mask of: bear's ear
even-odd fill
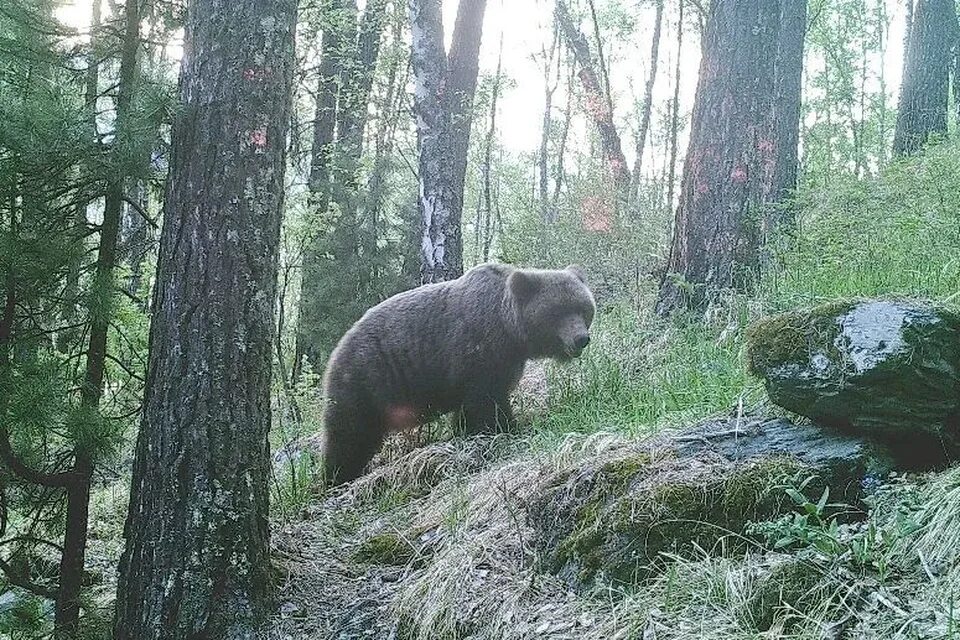
[[[509,290],[516,300],[522,303],[526,302],[540,289],[540,282],[538,278],[535,274],[521,270],[517,270],[512,272],[508,278],[507,285]]]
[[[586,274],[582,267],[576,264],[572,264],[568,266],[567,265],[566,270],[571,273],[579,280],[586,285]]]

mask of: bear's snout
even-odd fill
[[[576,337],[574,341],[574,345],[577,350],[581,351],[589,345],[590,339],[589,334],[583,334]]]

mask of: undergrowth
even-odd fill
[[[575,638],[582,640],[653,638],[660,640],[794,638],[960,639],[960,468],[933,476],[892,478],[870,496],[858,522],[840,518],[827,490],[810,499],[791,486],[782,488],[797,512],[750,525],[736,543],[689,549],[681,555],[664,552],[664,569],[630,590],[601,583],[576,594],[557,577],[540,571],[528,509],[547,474],[623,458],[620,448],[666,425],[681,425],[712,414],[747,411],[766,402],[761,386],[745,372],[744,339],[749,324],[772,313],[834,300],[889,295],[921,297],[950,304],[960,296],[960,145],[948,145],[896,166],[869,182],[838,181],[827,191],[809,191],[797,195],[797,236],[783,246],[754,293],[731,295],[704,318],[659,319],[650,314],[656,282],[638,286],[638,299],[604,303],[596,320],[593,343],[578,362],[547,366],[547,402],[523,433],[489,443],[458,441],[424,448],[370,474],[349,491],[356,504],[350,542],[366,563],[408,563],[394,599],[384,605],[396,622],[395,637],[416,640],[472,638]]]

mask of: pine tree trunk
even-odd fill
[[[87,413],[86,419],[97,419],[102,394],[107,354],[107,342],[111,318],[109,301],[115,294],[114,270],[117,259],[117,250],[123,201],[124,179],[122,175],[114,178],[107,187],[92,294],[91,320],[87,344],[84,378],[80,393],[80,405]],[[91,454],[79,445],[74,455],[73,478],[66,491],[67,501],[64,539],[59,570],[59,586],[55,607],[55,626],[58,639],[79,637],[80,598],[87,543],[90,493],[94,464]],[[121,139],[128,124],[131,101],[135,88],[140,40],[140,0],[127,0],[124,19],[125,29],[120,64],[115,129],[117,139]]]
[[[138,437],[117,596],[115,628],[116,640],[252,639],[257,622],[270,610],[271,584],[269,561],[268,505],[270,393],[278,251],[286,141],[293,70],[296,3],[292,0],[235,0],[230,3],[190,3],[180,84],[181,107],[172,134],[172,154],[159,259],[142,426]]]
[[[135,204],[128,204],[124,207],[121,225],[121,242],[123,249],[123,259],[131,271],[123,288],[129,296],[136,298],[141,309],[147,312],[148,308],[147,300],[139,297],[143,281],[143,266],[151,249],[154,239],[153,230],[150,223],[145,219],[143,213],[147,213],[149,205],[148,188],[144,180],[138,180],[133,186],[130,198]]]
[[[661,285],[658,310],[662,315],[683,307],[702,311],[721,290],[745,289],[756,280],[762,227],[774,227],[774,207],[795,182],[799,120],[799,96],[806,0],[713,0],[707,28],[681,193],[667,273]]]
[[[905,156],[918,152],[932,137],[945,135],[947,131],[947,115],[949,84],[949,72],[952,61],[952,54],[959,32],[955,2],[951,0],[918,0],[913,12],[909,35],[909,42],[905,53],[903,77],[896,123],[893,150],[895,156]]]
[[[460,0],[449,57],[444,52],[441,0],[409,0],[412,39],[411,60],[414,77],[414,110],[418,142],[419,194],[421,273],[421,283],[438,282],[455,278],[463,273],[462,228],[463,194],[472,115],[471,111],[478,73],[478,58],[486,0]]]

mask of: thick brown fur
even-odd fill
[[[324,378],[324,392],[327,402],[324,418],[324,458],[329,480],[336,484],[357,478],[380,448],[388,432],[416,427],[426,420],[455,411],[467,435],[511,429],[514,422],[508,398],[517,385],[527,360],[545,358],[568,360],[578,356],[589,341],[589,329],[596,307],[581,270],[573,265],[563,270],[518,269],[508,265],[486,264],[473,268],[457,280],[423,286],[394,296],[369,310],[342,338],[330,358]]]

